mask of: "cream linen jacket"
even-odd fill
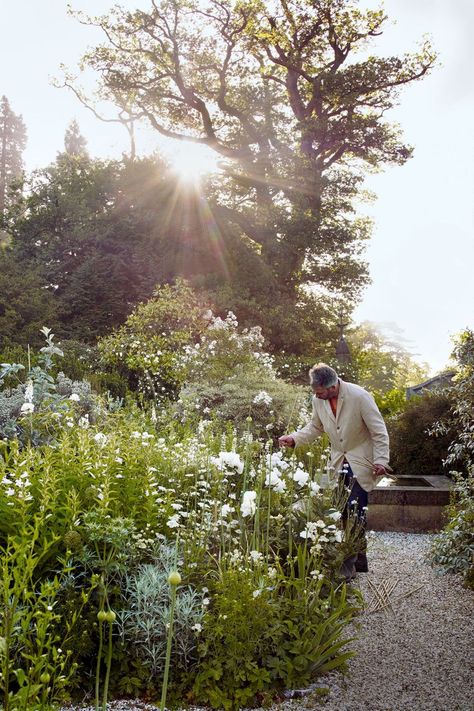
[[[331,465],[337,473],[341,468],[345,457],[360,485],[367,491],[372,491],[378,480],[373,475],[373,464],[381,464],[389,470],[389,438],[383,418],[372,396],[365,390],[359,386],[339,379],[340,386],[338,396],[336,418],[333,413],[329,401],[312,397],[312,419],[305,427],[291,434],[297,446],[311,443],[325,432],[329,437],[331,448]]]

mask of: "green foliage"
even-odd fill
[[[383,417],[386,418],[394,417],[401,414],[407,408],[406,390],[404,389],[395,388],[382,394],[380,393],[374,393],[374,398],[379,409]]]
[[[8,257],[11,267],[6,294],[12,295],[5,307],[5,326],[12,342],[26,343],[28,335],[14,329],[25,324],[30,334],[35,328],[28,322],[36,319],[41,306],[44,315],[47,309],[60,337],[90,343],[113,327],[122,324],[135,305],[151,296],[157,283],[169,281],[183,272],[184,253],[178,260],[183,250],[180,223],[185,220],[186,208],[174,192],[176,178],[171,178],[159,158],[130,162],[92,160],[84,151],[60,154],[55,163],[31,176],[27,195],[11,206],[6,217],[6,227],[12,239]]]
[[[428,378],[428,366],[417,363],[404,344],[402,336],[393,325],[379,325],[367,321],[360,324],[347,335],[353,361],[355,382],[372,392],[386,410],[384,414],[396,414],[400,409],[402,392],[410,385],[414,385]]]
[[[435,438],[429,436],[429,432],[437,421],[449,413],[451,405],[451,398],[446,392],[431,392],[412,398],[408,401],[404,410],[393,418],[386,421],[390,437],[391,463],[396,473],[413,476],[434,475],[443,474],[445,461],[448,455],[448,449],[452,441],[452,435],[445,433]]]
[[[14,185],[16,180],[21,176],[23,167],[22,154],[26,144],[26,128],[21,116],[14,113],[11,108],[7,98],[4,94],[0,100],[0,218],[2,218],[5,210],[8,206],[12,198],[11,192],[14,192]]]
[[[199,669],[193,687],[193,695],[198,703],[208,703],[214,708],[235,709],[244,707],[259,693],[269,688],[271,684],[271,675],[264,662],[277,641],[274,630],[277,613],[268,590],[260,590],[260,594],[254,595],[258,585],[251,573],[230,568],[222,571],[219,581],[215,584],[215,596],[212,608],[205,617],[202,641],[199,645]]]
[[[448,435],[452,437],[447,458],[447,465],[459,467],[461,471],[451,471],[454,481],[450,504],[446,511],[447,521],[445,528],[436,538],[432,551],[432,561],[446,572],[455,572],[461,574],[466,585],[474,589],[474,441],[473,434],[474,408],[474,333],[467,329],[457,337],[453,356],[457,361],[457,372],[454,385],[450,388],[451,404],[450,412],[439,418],[432,429],[433,436],[437,438]]]
[[[457,337],[453,356],[458,365],[454,386],[451,390],[452,401],[450,430],[454,432],[455,439],[450,448],[447,464],[459,467],[468,472],[474,465],[474,439],[472,435],[472,424],[474,420],[474,334],[472,330],[467,329]],[[443,424],[442,420],[438,426],[443,432]]]
[[[185,355],[187,347],[192,344],[206,325],[204,306],[186,282],[178,280],[174,286],[164,285],[156,290],[152,299],[136,308],[124,325],[111,335],[101,340],[98,345],[101,361],[106,370],[112,370],[128,380],[130,388],[139,390],[145,397],[154,399],[175,395],[186,378]]]
[[[455,475],[454,484],[451,494],[451,502],[446,511],[447,523],[441,533],[436,536],[431,551],[431,559],[434,565],[438,566],[445,573],[456,573],[462,576],[466,586],[474,590],[474,472],[471,472],[467,477],[460,474]]]
[[[164,671],[167,640],[167,631],[170,615],[170,600],[168,576],[175,565],[175,550],[169,547],[162,546],[156,550],[155,562],[141,565],[135,572],[126,575],[121,587],[122,591],[122,608],[119,614],[119,625],[121,637],[131,658],[129,663],[140,662],[148,673],[148,686],[158,690]],[[188,672],[196,665],[197,632],[200,628],[203,616],[202,595],[190,587],[183,587],[178,589],[174,611],[174,633],[175,643],[172,648],[173,676],[175,680],[184,672]]]
[[[44,442],[51,441],[57,428],[58,418],[70,416],[68,425],[72,426],[75,418],[81,417],[93,422],[99,410],[97,397],[93,395],[90,384],[86,380],[72,381],[59,371],[55,377],[51,374],[56,366],[56,357],[62,357],[63,353],[54,342],[54,334],[46,327],[40,330],[47,344],[42,347],[33,362],[28,351],[26,367],[23,363],[0,363],[0,436],[6,438],[18,437],[23,443],[29,441],[37,445]]]
[[[3,710],[28,711],[33,708],[45,708],[48,703],[67,697],[67,687],[77,668],[70,648],[67,653],[62,650],[77,622],[87,594],[84,590],[82,604],[72,611],[70,617],[64,620],[58,612],[58,600],[62,580],[68,573],[67,563],[60,561],[61,569],[56,575],[44,576],[38,580],[38,573],[56,542],[57,538],[53,533],[46,537],[41,530],[45,522],[43,516],[38,516],[11,536],[6,544],[0,546],[1,558],[0,605],[0,637],[2,644],[0,655],[0,687]]]
[[[25,348],[29,345],[38,348],[41,344],[40,328],[46,323],[55,328],[57,323],[57,307],[52,291],[44,288],[44,280],[38,268],[19,259],[15,256],[10,248],[0,249],[0,352],[18,345]]]
[[[231,422],[240,432],[248,427],[248,418],[252,419],[252,429],[257,436],[271,435],[273,429],[277,434],[300,421],[301,411],[306,405],[307,397],[303,389],[289,384],[277,377],[272,358],[264,349],[264,341],[260,328],[240,329],[233,313],[229,312],[225,319],[211,316],[206,329],[195,346],[187,348],[186,361],[186,380],[177,404],[177,410],[181,417],[194,419],[202,413],[211,413],[215,417]]]

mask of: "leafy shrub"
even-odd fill
[[[396,417],[387,421],[387,425],[390,437],[391,463],[396,473],[413,476],[438,475],[443,473],[444,462],[448,455],[448,449],[452,441],[452,435],[446,432],[438,437],[430,437],[429,433],[436,421],[448,414],[451,406],[451,398],[447,392],[431,392],[421,396],[413,398],[407,402],[406,409]]]
[[[235,316],[230,312],[225,319],[212,317],[207,328],[196,345],[187,348],[187,379],[179,398],[177,410],[186,419],[195,419],[196,413],[203,414],[212,412],[214,417],[230,422],[241,431],[247,426],[247,418],[252,417],[252,429],[259,436],[267,435],[274,431],[280,433],[299,421],[301,410],[307,406],[307,397],[304,389],[290,384],[277,377],[272,358],[264,349],[264,341],[261,330],[257,327],[240,331]]]
[[[459,474],[455,475],[455,481],[451,496],[451,501],[446,510],[448,521],[442,532],[435,537],[431,552],[431,558],[433,563],[441,568],[443,572],[460,574],[468,587],[474,589],[474,470],[467,478]]]
[[[57,418],[75,413],[76,418],[82,417],[94,422],[99,411],[98,399],[92,392],[90,383],[86,381],[73,381],[60,371],[55,378],[52,371],[56,368],[55,359],[64,353],[54,344],[54,336],[49,329],[43,327],[42,332],[46,339],[46,344],[36,356],[36,366],[30,363],[27,367],[22,363],[1,363],[0,369],[0,437],[8,439],[17,437],[23,442],[30,441],[37,445],[50,440],[57,426]],[[7,387],[5,383],[11,383],[15,381],[19,384]],[[71,419],[70,424],[75,420]]]
[[[127,653],[133,663],[134,659],[140,660],[148,671],[149,685],[159,689],[164,670],[167,640],[167,628],[170,617],[170,598],[168,578],[169,574],[176,567],[174,547],[161,546],[153,563],[141,564],[135,572],[126,575],[122,583],[122,608],[119,614],[119,629]],[[179,587],[174,610],[174,641],[172,659],[175,678],[180,672],[187,671],[196,663],[197,636],[203,617],[202,595],[190,587]]]
[[[455,572],[461,574],[467,586],[474,588],[474,440],[473,433],[474,411],[474,332],[467,330],[459,334],[453,354],[458,363],[458,367],[454,385],[451,390],[452,400],[450,411],[438,420],[432,428],[434,436],[451,436],[452,440],[448,450],[447,465],[459,467],[459,471],[451,471],[454,481],[450,504],[447,508],[447,524],[441,533],[436,537],[432,552],[432,561],[447,572]]]
[[[111,335],[99,340],[98,345],[102,368],[107,372],[115,372],[126,380],[130,389],[141,393],[144,397],[153,399],[176,395],[184,381],[186,373],[185,360],[185,349],[196,340],[207,323],[205,307],[184,280],[178,280],[174,286],[166,285],[159,287],[149,301],[138,306],[121,327]]]
[[[210,703],[214,708],[234,709],[245,707],[256,694],[269,688],[272,680],[270,672],[265,666],[265,660],[277,643],[279,636],[275,626],[277,613],[268,590],[260,590],[260,594],[255,594],[259,589],[253,572],[231,568],[222,572],[219,580],[215,585],[212,608],[205,617],[202,640],[199,646],[199,669],[193,687],[193,694],[198,702]]]

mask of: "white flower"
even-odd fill
[[[265,405],[269,405],[273,402],[272,398],[266,391],[262,390],[257,394],[253,400],[254,405],[255,404],[259,404],[261,403]]]
[[[250,490],[244,492],[241,507],[241,513],[243,517],[254,516],[256,509],[256,502],[257,492]]]
[[[215,465],[220,471],[227,471],[230,469],[235,469],[239,474],[243,473],[244,465],[238,453],[234,452],[221,451],[217,457],[211,457],[210,459],[211,463]]]
[[[335,512],[328,514],[328,516],[327,517],[335,521],[336,521],[340,520],[342,516],[341,512],[337,511],[333,511]]]
[[[108,438],[107,437],[104,433],[100,432],[98,432],[93,438],[99,446],[104,446],[106,443]]]
[[[282,452],[274,452],[274,453],[266,455],[266,464],[268,468],[277,467],[281,471],[287,470],[290,465],[286,461],[282,459]]]
[[[300,487],[304,486],[307,482],[309,478],[309,473],[300,468],[297,468],[293,475],[294,480]]]
[[[31,402],[27,401],[22,404],[20,411],[21,414],[32,414],[35,408],[34,404]]]
[[[81,428],[86,429],[89,427],[89,419],[87,414],[79,418],[78,422],[78,426]]]
[[[273,487],[273,490],[277,493],[283,493],[286,489],[286,481],[282,479],[279,479]]]
[[[30,378],[27,382],[24,395],[25,397],[25,402],[31,403],[33,402],[33,398],[34,390],[33,382]]]
[[[343,532],[339,530],[334,533],[334,540],[339,543],[342,542],[343,536]]]
[[[202,630],[202,625],[199,623],[197,623],[191,627],[192,630],[199,634]]]
[[[116,457],[115,459],[115,463],[116,462],[120,464],[124,463],[123,462],[123,459],[120,457]]]
[[[176,514],[169,518],[167,522],[167,526],[172,529],[180,526],[179,519],[179,514]]]
[[[253,562],[260,562],[263,558],[263,554],[260,552],[255,550],[251,550],[253,551],[250,551],[249,556]]]
[[[315,482],[310,482],[309,489],[310,487],[311,494],[315,495],[319,493],[322,487]]]
[[[220,516],[225,517],[229,515],[233,510],[233,508],[228,504],[223,504],[221,508]]]
[[[69,398],[70,401],[79,402],[80,400],[80,396],[76,393],[72,393]]]
[[[286,487],[286,482],[282,481],[279,475],[281,473],[276,469],[272,469],[272,471],[267,474],[265,481],[265,485],[274,488],[277,492],[277,490],[281,493]]]
[[[261,594],[261,590],[259,589],[255,590],[254,589],[252,596],[253,594],[253,598],[257,598]]]

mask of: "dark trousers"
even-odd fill
[[[367,518],[368,496],[368,492],[361,487],[348,462],[343,463],[343,474],[342,474],[344,486],[350,489],[347,502],[342,513],[342,519],[345,525],[349,517],[354,517],[360,526],[360,535],[361,551],[366,551],[366,537],[365,537]]]

